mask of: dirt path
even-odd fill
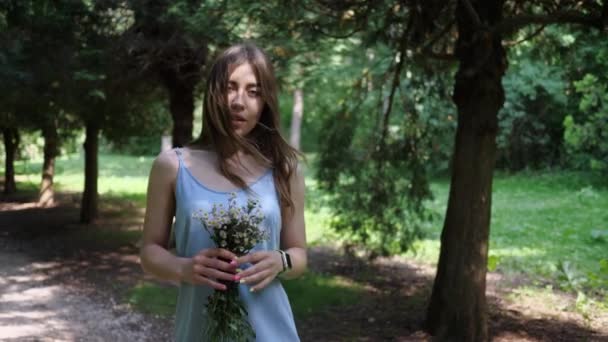
[[[170,341],[172,325],[171,320],[135,312],[125,303],[125,292],[141,275],[133,248],[126,252],[91,249],[87,246],[79,246],[66,238],[74,228],[77,211],[72,207],[61,207],[41,209],[30,203],[0,202],[0,341],[110,341],[114,342],[129,341]],[[119,279],[121,275],[130,275]]]
[[[92,294],[85,288],[77,288],[61,282],[54,281],[48,271],[58,266],[56,262],[34,261],[21,253],[9,252],[4,248],[0,248],[0,336],[3,341],[137,341],[155,340],[148,338],[155,333],[150,321],[140,314],[132,312],[128,307],[116,303],[112,297],[107,297],[103,300]]]

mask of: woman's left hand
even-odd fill
[[[243,283],[251,285],[250,290],[252,292],[258,291],[266,287],[283,269],[282,257],[278,251],[260,251],[248,254],[237,259],[238,266],[249,262],[254,265],[237,274],[241,283]]]

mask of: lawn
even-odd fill
[[[593,178],[583,173],[559,171],[508,174],[497,172],[494,182],[491,225],[489,268],[506,274],[523,274],[537,284],[555,283],[563,289],[574,290],[597,291],[607,284],[608,266],[608,188],[597,185]],[[144,207],[147,176],[153,159],[149,157],[135,157],[100,154],[99,191],[103,200],[127,199],[139,207]],[[449,186],[448,180],[436,180],[431,185],[436,198],[428,204],[441,215],[426,232],[426,238],[419,240],[405,256],[430,264],[436,264],[439,248],[439,239]],[[319,204],[322,194],[317,190],[312,170],[306,169],[308,207],[305,213],[307,225],[307,237],[310,245],[322,245],[336,240],[334,234],[328,231],[326,223],[329,216],[329,209]],[[308,286],[311,298],[335,298],[335,302],[341,302],[357,291],[358,284],[347,284],[331,277],[309,274],[305,281],[316,286]],[[83,190],[83,161],[80,155],[58,158],[55,181],[59,190],[77,192]],[[29,163],[17,162],[16,168],[20,185],[32,189],[39,181],[40,163]],[[317,302],[313,300],[295,303],[294,311],[302,315],[331,300]],[[138,288],[146,292],[150,291],[148,284]],[[137,292],[131,300],[137,303]],[[294,288],[290,291],[302,291],[301,287]]]
[[[606,264],[608,259],[608,188],[595,184],[597,179],[586,174],[573,172],[561,171],[544,173],[536,172],[528,172],[511,175],[498,172],[495,178],[493,189],[492,216],[489,255],[489,269],[495,269],[503,273],[522,273],[537,283],[556,282],[561,288],[578,290],[582,287],[593,289],[607,285],[608,269]],[[428,230],[426,238],[416,242],[414,250],[405,254],[423,261],[436,263],[439,252],[439,240],[443,219],[442,215],[441,219]],[[449,185],[447,181],[433,183],[432,188],[437,198],[430,204],[438,213],[445,213]],[[603,281],[594,279],[603,276]]]

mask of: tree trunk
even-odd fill
[[[498,128],[498,113],[504,102],[504,90],[501,82],[506,66],[505,52],[501,44],[501,37],[483,28],[484,24],[490,27],[501,20],[502,1],[471,1],[482,25],[476,25],[471,14],[460,1],[457,11],[459,34],[456,50],[460,63],[456,78],[453,98],[458,110],[458,122],[453,159],[451,184],[447,211],[441,238],[441,247],[438,266],[425,324],[428,331],[441,341],[487,341],[486,274],[491,208],[492,182],[496,150],[496,136]]]
[[[96,123],[87,123],[86,128],[86,136],[84,145],[85,157],[85,182],[82,200],[80,218],[80,223],[91,223],[97,218],[98,212],[98,189],[97,185],[98,179],[98,142],[99,128]]]
[[[173,121],[172,141],[173,147],[181,147],[192,141],[193,123],[194,100],[193,91],[193,87],[177,82],[172,82],[167,85],[170,99],[170,109]]]
[[[18,148],[20,140],[19,131],[15,128],[4,128],[2,131],[3,135],[3,139],[6,156],[5,161],[5,173],[4,190],[4,194],[11,194],[16,193],[17,190],[15,178],[14,162]]]
[[[53,206],[54,202],[54,194],[53,183],[54,175],[55,157],[59,154],[58,147],[59,141],[57,131],[57,123],[53,118],[49,123],[44,126],[42,130],[42,134],[44,138],[44,158],[42,172],[42,178],[40,187],[38,204],[43,207]]]
[[[293,147],[300,150],[301,134],[301,127],[303,115],[303,91],[300,87],[294,91],[294,101],[292,115],[290,135],[290,142]]]

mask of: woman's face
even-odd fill
[[[227,97],[231,115],[231,124],[236,133],[241,136],[246,136],[255,128],[260,118],[264,103],[261,97],[261,91],[259,83],[250,64],[244,63],[235,68],[229,76],[228,88],[228,95]]]

